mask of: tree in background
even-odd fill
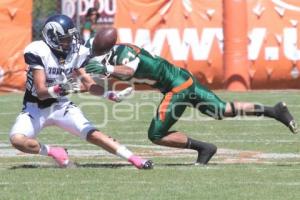
[[[61,0],[33,0],[33,10],[32,17],[33,23],[32,32],[32,36],[33,40],[37,40],[41,39],[41,29],[46,19],[51,15],[59,13],[60,11]]]

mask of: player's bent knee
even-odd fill
[[[93,130],[88,131],[86,135],[86,138],[84,138],[88,141],[95,138],[100,137],[97,135],[101,135],[102,134],[99,130],[95,129],[91,129]]]
[[[26,141],[26,136],[22,134],[13,134],[10,138],[10,142],[12,143],[16,143],[23,142],[25,139]]]
[[[154,142],[160,138],[156,138],[148,135],[148,139],[153,143],[156,143]]]
[[[23,148],[23,147],[25,143],[28,138],[25,135],[21,134],[15,134],[10,137],[10,141],[12,145],[13,146],[18,149]]]
[[[161,131],[148,131],[148,138],[151,142],[156,143],[156,141],[158,141],[165,136],[165,133]]]
[[[110,140],[114,142],[116,142],[116,139],[112,138],[112,137],[105,134],[97,130],[94,130],[92,131],[88,134],[87,135],[86,140],[91,143],[95,144],[106,143],[107,143],[109,139]]]
[[[169,127],[167,126],[159,120],[153,120],[148,130],[148,138],[151,142],[155,143],[155,141],[157,141],[164,137],[164,136],[168,134],[168,131]]]

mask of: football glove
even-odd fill
[[[95,60],[90,60],[86,66],[85,64],[85,69],[87,73],[100,74],[106,75],[108,73],[107,70],[106,66],[102,64]]]
[[[65,96],[71,93],[76,93],[80,92],[80,83],[77,82],[77,80],[71,77],[72,78],[67,78],[65,74],[63,73],[57,78],[58,84],[54,86],[48,88],[48,92],[51,97],[56,98],[61,96]]]
[[[48,92],[51,97],[55,98],[68,95],[68,94],[72,93],[76,93],[80,92],[80,86],[78,82],[72,81],[73,82],[61,83],[56,85],[48,88]]]

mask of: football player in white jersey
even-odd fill
[[[68,154],[64,148],[51,146],[39,143],[36,138],[39,132],[46,126],[57,126],[72,134],[80,137],[91,143],[99,146],[111,153],[119,156],[127,160],[139,169],[148,169],[152,168],[152,162],[141,158],[135,155],[123,145],[98,130],[85,118],[80,109],[65,96],[73,91],[80,92],[78,85],[68,81],[74,74],[78,77],[80,77],[81,83],[92,95],[105,96],[111,100],[115,101],[119,101],[131,91],[127,89],[118,93],[113,91],[105,92],[101,86],[96,84],[92,78],[86,73],[84,68],[82,67],[89,57],[89,49],[81,45],[78,31],[75,27],[72,19],[64,15],[54,15],[47,19],[42,30],[43,40],[31,42],[25,49],[24,55],[25,61],[29,67],[27,75],[26,89],[23,102],[23,108],[11,130],[10,135],[11,144],[17,149],[25,153],[38,154],[52,157],[57,162],[60,167],[64,167],[68,166],[69,162]]]

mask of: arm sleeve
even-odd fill
[[[39,58],[41,57],[32,53],[28,53],[28,52],[24,54],[24,58],[27,65],[28,64],[31,69],[44,69],[44,65],[41,58]]]

